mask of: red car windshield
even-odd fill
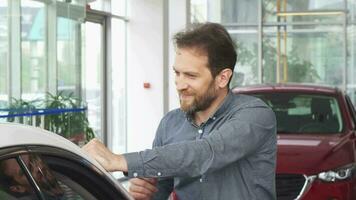
[[[342,119],[340,109],[336,98],[329,96],[308,94],[286,93],[261,93],[252,95],[261,99],[272,108],[275,113],[277,120],[277,128],[279,133],[340,133],[343,129]]]

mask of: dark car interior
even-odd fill
[[[342,121],[339,107],[336,98],[318,95],[312,95],[289,93],[284,93],[274,94],[268,93],[270,94],[256,94],[255,96],[262,99],[268,105],[272,108],[276,115],[278,132],[289,133],[338,133],[342,132]]]

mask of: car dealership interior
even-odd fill
[[[170,111],[181,106],[175,83],[176,72],[173,68],[177,48],[172,41],[174,34],[193,24],[209,22],[219,23],[227,30],[236,48],[237,59],[230,86],[234,93],[251,95],[260,98],[274,111],[277,121],[278,146],[277,165],[277,199],[283,200],[294,199],[356,199],[356,0],[160,0],[0,0],[0,123],[13,123],[36,127],[56,133],[82,148],[92,138],[97,138],[115,153],[135,152],[150,149],[162,117]],[[50,168],[61,161],[45,157]],[[178,189],[177,196],[173,193],[171,199],[180,199]],[[96,194],[88,195],[86,199],[93,199]],[[300,165],[301,160],[311,165]],[[111,198],[111,194],[98,197]],[[114,174],[118,179],[124,175]],[[48,199],[44,196],[38,199]]]

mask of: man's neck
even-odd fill
[[[212,114],[215,113],[220,106],[224,100],[228,93],[228,89],[221,91],[221,94],[218,95],[218,96],[212,103],[208,108],[202,111],[196,112],[194,115],[194,121],[196,125],[200,126],[203,122],[207,121],[209,117],[211,117]]]

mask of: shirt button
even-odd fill
[[[139,176],[138,175],[138,173],[134,172],[133,175],[135,177]]]
[[[161,172],[158,172],[157,175],[160,176],[162,175]]]
[[[201,182],[203,182],[203,179],[201,178],[198,180]]]
[[[211,119],[215,120],[217,118],[215,116]]]
[[[198,131],[199,134],[202,134],[203,132],[202,128],[201,130],[200,128]]]

